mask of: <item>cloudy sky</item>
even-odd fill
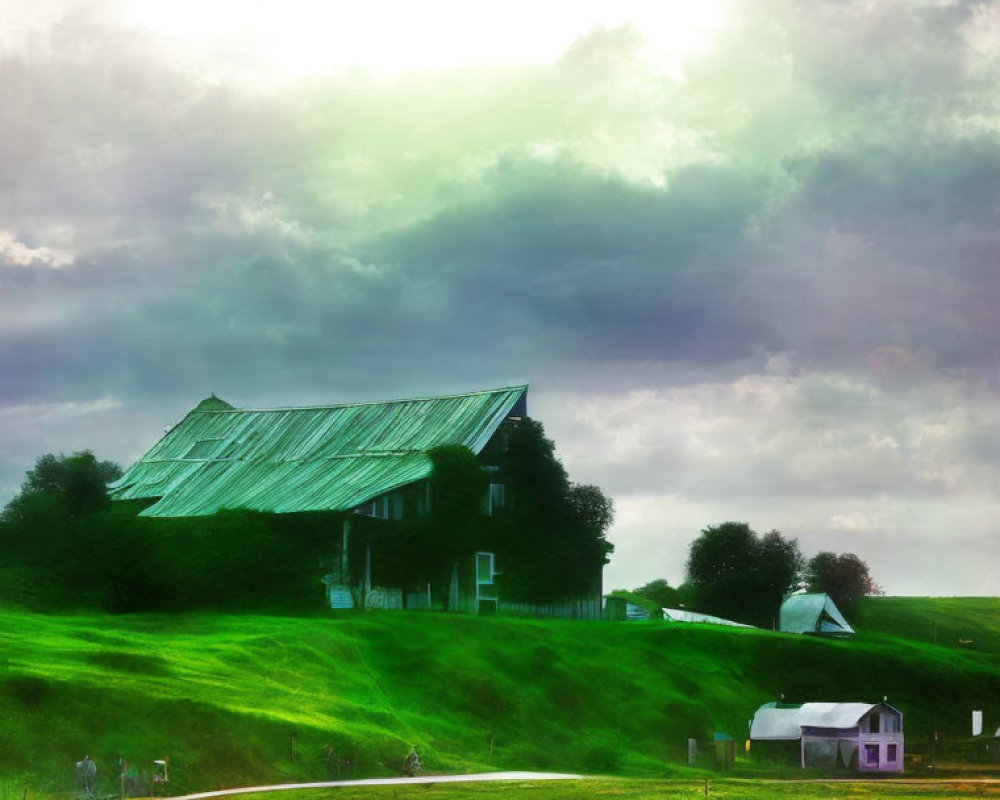
[[[244,407],[384,399],[530,382],[529,410],[545,425],[574,481],[599,484],[617,503],[606,588],[635,586],[657,577],[681,581],[689,543],[704,526],[734,519],[796,538],[807,557],[821,550],[857,552],[889,594],[1000,594],[1000,4],[951,2],[645,2],[505,3],[158,0],[0,2],[0,503],[10,498],[39,454],[82,449],[128,464],[210,391]]]

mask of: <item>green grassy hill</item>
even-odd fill
[[[905,639],[916,642],[931,643],[979,654],[1000,666],[1000,597],[971,598],[967,597],[938,598],[918,597],[866,598],[855,614],[855,621],[864,639],[875,638],[884,640]]]
[[[478,618],[409,612],[332,613],[307,617],[200,615],[54,616],[0,608],[0,781],[50,791],[72,787],[72,764],[88,752],[101,766],[102,788],[111,793],[119,755],[143,767],[169,754],[173,792],[273,781],[323,780],[328,774],[320,756],[326,743],[351,760],[354,777],[395,773],[410,744],[417,744],[429,770],[550,769],[657,776],[680,773],[686,739],[724,731],[742,739],[755,708],[784,694],[787,701],[889,700],[906,714],[907,751],[923,748],[936,728],[942,737],[967,735],[970,708],[986,709],[988,723],[1000,713],[1000,673],[997,669],[998,601],[879,598],[867,601],[857,616],[863,632],[852,641],[829,641],[752,630],[658,623],[599,623]],[[936,645],[927,620],[939,616]]]

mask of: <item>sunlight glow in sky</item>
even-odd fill
[[[634,26],[646,40],[648,57],[668,72],[675,73],[684,57],[704,49],[726,21],[725,5],[717,0],[693,2],[651,2],[647,0],[625,0],[612,4],[604,2],[543,3],[520,0],[491,5],[454,0],[411,3],[383,0],[361,3],[333,3],[322,0],[290,0],[286,2],[207,2],[196,0],[129,0],[122,20],[194,46],[225,41],[256,50],[264,67],[289,76],[317,75],[356,66],[378,74],[393,74],[408,69],[439,69],[471,65],[507,66],[551,62],[559,58],[577,37],[599,27]]]

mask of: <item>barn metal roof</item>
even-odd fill
[[[108,488],[114,500],[160,498],[140,514],[155,517],[181,517],[207,515],[222,509],[245,509],[282,513],[323,510],[346,510],[403,485],[429,477],[432,467],[428,451],[440,445],[464,445],[477,454],[526,393],[525,385],[447,396],[379,402],[297,408],[240,410],[214,397],[205,399]]]
[[[854,631],[829,596],[824,593],[790,595],[783,603],[780,610],[780,630],[784,632],[799,633],[818,633],[834,635],[852,635]]]
[[[754,715],[751,725],[750,739],[796,740],[801,738],[803,726],[823,728],[846,729],[855,727],[866,714],[877,706],[882,706],[898,714],[897,710],[885,704],[811,702],[799,705],[785,705],[770,703],[761,706]]]

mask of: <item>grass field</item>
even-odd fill
[[[512,769],[536,769],[701,781],[702,773],[683,765],[686,737],[709,738],[714,730],[744,737],[749,717],[760,704],[784,695],[789,700],[889,700],[906,714],[907,751],[926,747],[935,728],[942,738],[966,736],[971,707],[1000,713],[1000,672],[996,667],[1000,607],[995,601],[875,598],[862,607],[855,641],[827,641],[742,629],[645,623],[601,623],[478,618],[402,612],[324,614],[306,617],[201,615],[53,616],[0,608],[0,800],[21,800],[22,787],[48,792],[72,789],[72,763],[88,753],[99,763],[102,790],[112,792],[119,755],[141,766],[169,754],[173,793],[243,785],[330,779],[321,756],[326,743],[351,764],[343,776],[394,775],[411,743],[418,746],[428,769],[437,772]],[[587,784],[589,794],[550,794],[568,789],[542,785],[526,797],[668,796],[649,783]],[[752,786],[726,782],[718,797],[757,797]],[[438,789],[417,788],[415,795],[431,800]],[[937,641],[927,618],[938,615]],[[834,794],[788,794],[797,797],[849,796]],[[468,787],[471,796],[493,788]]]
[[[787,781],[733,780],[709,778],[696,780],[672,780],[604,778],[592,780],[549,782],[509,782],[489,784],[446,784],[411,786],[343,788],[239,795],[240,800],[496,800],[514,798],[530,800],[692,800],[704,800],[706,796],[712,800],[878,800],[921,800],[928,798],[1000,797],[1000,784],[969,781],[910,781],[898,782],[876,781]],[[13,789],[6,793],[0,787],[0,800],[22,800],[22,793]]]
[[[935,644],[978,654],[995,664],[1000,664],[1000,598],[920,598],[886,597],[868,599],[860,606],[855,620],[863,638],[875,638],[887,641],[898,639]]]
[[[708,797],[712,800],[903,800],[925,798],[1000,797],[1000,783],[949,782],[888,782],[883,780],[846,782],[755,781],[706,778],[697,780],[603,779],[581,781],[533,782],[395,787],[367,787],[242,795],[245,800],[496,800],[514,798],[530,800],[673,800],[704,800],[707,780]]]

